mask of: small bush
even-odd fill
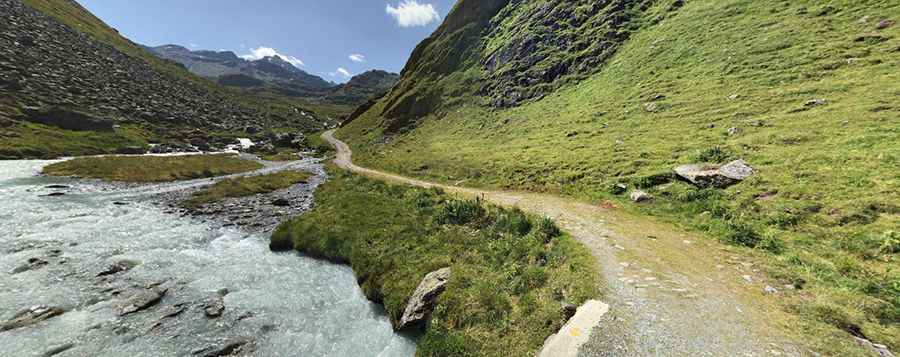
[[[537,231],[540,237],[546,243],[561,235],[561,231],[556,224],[552,219],[548,217],[543,217],[538,223]]]
[[[698,162],[719,163],[724,163],[728,161],[731,157],[731,153],[726,148],[719,146],[715,146],[698,152],[694,159]]]
[[[499,214],[494,225],[495,229],[501,232],[511,234],[518,236],[523,236],[529,233],[532,229],[532,225],[528,217],[519,209],[515,209],[510,211],[506,211]]]
[[[883,234],[882,239],[882,243],[880,249],[881,252],[888,255],[900,253],[900,233],[893,231],[888,231]]]
[[[640,188],[650,188],[668,183],[674,181],[676,178],[674,173],[668,172],[660,172],[656,173],[639,177],[633,180],[634,185]]]
[[[723,239],[726,243],[750,248],[754,248],[758,246],[762,240],[762,237],[755,231],[751,225],[742,222],[730,221],[727,226],[727,232]]]
[[[465,225],[476,221],[484,217],[486,212],[481,204],[480,199],[474,200],[452,200],[447,202],[443,205],[438,213],[437,222],[441,224]]]

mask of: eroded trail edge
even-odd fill
[[[780,310],[777,294],[765,293],[770,283],[755,262],[726,246],[684,231],[671,225],[640,218],[623,212],[555,196],[535,193],[486,190],[444,185],[361,167],[352,163],[352,151],[347,144],[335,138],[333,129],[321,135],[338,151],[334,162],[338,167],[369,177],[391,182],[428,188],[437,186],[448,192],[469,197],[478,196],[489,202],[505,206],[516,206],[530,213],[554,218],[562,228],[588,247],[601,269],[601,281],[605,283],[606,294],[603,298],[611,307],[579,354],[587,356],[616,356],[677,355],[708,356],[803,355],[809,353],[797,343],[799,336],[793,335],[794,318]]]

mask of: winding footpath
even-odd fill
[[[439,184],[392,174],[355,165],[352,161],[352,151],[347,144],[335,138],[333,129],[321,135],[338,150],[334,163],[341,168],[376,179],[427,188],[438,187],[448,192],[468,197],[480,197],[489,202],[505,206],[515,206],[531,213],[553,218],[566,231],[588,247],[601,269],[600,279],[605,285],[604,301],[610,305],[610,311],[603,316],[578,354],[584,356],[751,356],[806,355],[811,354],[795,342],[801,339],[792,329],[797,325],[792,317],[778,307],[779,293],[771,294],[764,275],[755,262],[726,246],[672,226],[627,214],[613,208],[605,208],[555,196],[535,193],[484,190]]]

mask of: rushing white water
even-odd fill
[[[64,308],[68,312],[27,327],[0,332],[0,356],[38,356],[57,346],[68,346],[59,356],[182,356],[235,339],[250,341],[255,356],[411,356],[416,351],[413,339],[393,333],[389,322],[377,306],[365,300],[349,268],[290,254],[276,254],[268,251],[266,236],[209,226],[187,217],[164,213],[161,208],[132,196],[127,205],[117,205],[133,188],[98,189],[94,184],[65,179],[34,176],[47,161],[0,161],[0,322],[13,318],[19,311],[38,305]],[[129,289],[144,289],[157,283],[169,290],[159,303],[130,315],[118,316],[116,308]],[[209,318],[203,315],[203,302],[224,288],[230,292],[224,297],[226,311],[220,318]],[[139,263],[132,270],[104,277],[97,277],[109,264],[125,260]],[[12,273],[33,257],[48,263],[27,271]],[[65,196],[53,197],[41,196],[58,190],[47,188],[51,184],[70,185]],[[180,305],[185,311],[173,317],[164,317]]]

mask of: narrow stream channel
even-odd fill
[[[214,355],[236,345],[245,346],[255,356],[412,356],[415,351],[415,340],[394,333],[385,314],[362,295],[350,268],[291,254],[276,254],[269,251],[267,234],[247,234],[236,228],[220,227],[169,212],[141,197],[146,188],[115,188],[84,181],[35,176],[48,161],[0,161],[0,323],[6,322],[37,306],[58,309],[64,313],[29,325],[0,332],[0,356],[38,356],[57,351],[59,356],[193,356]],[[225,303],[220,316],[216,316],[216,301]],[[61,196],[44,196],[55,192],[66,192]],[[162,296],[157,302],[149,301],[156,295]],[[53,185],[64,185],[68,188],[49,188]]]

